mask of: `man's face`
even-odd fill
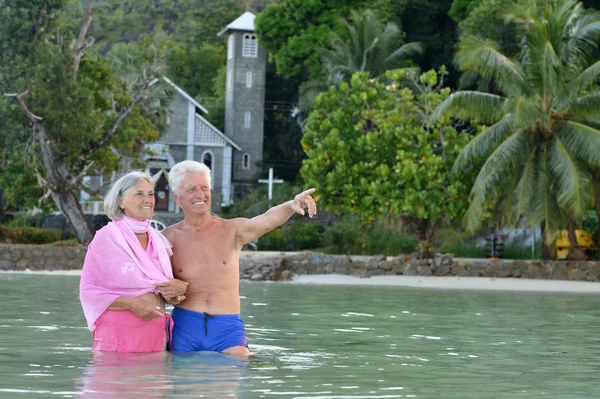
[[[198,172],[193,173],[187,173],[179,190],[175,195],[175,199],[181,206],[185,213],[189,213],[202,214],[210,211],[210,205],[211,195],[208,177],[204,173]]]

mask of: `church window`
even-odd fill
[[[234,45],[234,36],[232,33],[228,38],[228,57],[226,58],[230,59],[233,57]]]
[[[250,167],[250,154],[248,153],[244,153],[242,159],[242,169],[249,169]]]
[[[256,35],[247,33],[243,35],[242,54],[243,57],[256,58],[258,53],[258,46],[257,39]]]
[[[248,71],[246,74],[246,86],[247,88],[251,88],[252,86],[252,79],[253,77],[252,72]]]
[[[227,72],[227,89],[231,89],[233,86],[233,77],[232,72],[233,71],[229,70]]]
[[[202,156],[202,161],[208,168],[212,170],[212,164],[213,156],[211,152],[209,151],[205,151]]]
[[[250,112],[246,112],[244,116],[244,128],[249,129],[251,126],[251,114]]]

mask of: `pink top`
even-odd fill
[[[94,332],[96,325],[96,321],[105,310],[120,296],[137,297],[149,292],[159,293],[156,284],[169,281],[173,276],[170,260],[172,254],[171,245],[165,237],[153,228],[148,228],[148,248],[144,250],[130,226],[121,219],[110,223],[98,231],[88,248],[82,271],[80,286],[80,298],[89,329]]]

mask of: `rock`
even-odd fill
[[[10,270],[14,268],[14,262],[12,262],[8,260],[0,260],[0,269],[3,270]]]
[[[586,272],[577,268],[570,268],[567,274],[568,279],[571,280],[579,281],[580,280],[584,280],[587,274]]]
[[[408,263],[405,267],[402,274],[405,275],[413,276],[417,274],[417,271],[419,266],[417,265],[412,263]]]
[[[286,281],[291,279],[293,275],[293,273],[289,270],[284,270],[281,274],[281,280],[282,280]]]
[[[250,278],[250,280],[255,281],[259,281],[264,280],[264,278],[263,274],[259,273],[254,273]]]
[[[392,270],[393,264],[391,261],[386,260],[381,262],[380,262],[378,266],[381,269],[387,271]]]
[[[432,274],[431,266],[427,265],[419,265],[417,269],[417,274],[419,275],[428,276]]]
[[[444,266],[437,267],[433,273],[436,276],[445,276],[449,274],[450,274],[450,267],[447,265],[442,265]]]
[[[335,270],[335,266],[337,265],[329,263],[331,264],[326,265],[324,269],[324,272],[328,274],[330,274],[334,272]]]
[[[351,274],[352,276],[364,278],[369,277],[368,269],[363,267],[355,269],[351,272]]]

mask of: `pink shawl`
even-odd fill
[[[80,298],[89,329],[93,332],[96,326],[96,321],[105,310],[120,296],[137,297],[149,292],[159,293],[156,287],[157,283],[169,281],[173,276],[170,260],[172,254],[171,245],[165,237],[153,228],[149,228],[148,233],[149,241],[148,246],[153,245],[158,254],[160,266],[154,264],[148,253],[144,249],[130,227],[120,220],[110,223],[98,231],[89,246],[85,259],[80,282]]]

